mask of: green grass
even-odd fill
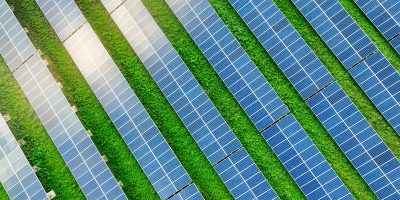
[[[94,135],[92,138],[102,155],[106,155],[109,161],[107,163],[117,179],[122,181],[124,185],[124,190],[128,197],[132,199],[155,199],[159,198],[132,155],[94,95],[77,68],[75,66],[68,54],[59,40],[42,14],[39,8],[34,1],[24,0],[22,4],[19,0],[10,0],[9,3],[14,6],[16,15],[22,25],[28,28],[30,32],[30,37],[33,41],[36,47],[40,49],[43,53],[43,58],[47,59],[50,64],[49,67],[56,79],[64,85],[63,90],[67,97],[70,103],[75,105],[79,108],[77,113],[83,123],[88,130],[91,130]],[[64,199],[76,199],[71,195]],[[61,183],[64,179],[60,178]]]
[[[17,139],[23,139],[26,143],[22,148],[32,166],[38,166],[40,169],[37,174],[46,191],[53,190],[57,193],[57,199],[84,199],[83,195],[80,190],[72,175],[68,170],[62,158],[39,120],[7,66],[0,58],[0,72],[1,76],[0,81],[0,110],[2,114],[10,114],[11,118],[8,124],[13,133]],[[0,195],[0,199],[8,199],[7,195],[4,190],[1,190]]]
[[[0,199],[2,200],[4,200],[8,199],[8,196],[2,185],[0,185]]]

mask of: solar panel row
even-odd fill
[[[268,126],[274,123],[278,123],[284,125],[291,125],[290,128],[280,130],[277,125],[266,129],[263,134],[268,143],[271,147],[275,147],[273,150],[308,198],[317,198],[338,196],[352,198],[350,193],[316,147],[297,121],[292,115],[285,116],[289,111],[254,64],[247,55],[233,36],[226,27],[207,1],[167,1],[182,23],[223,80],[226,75],[229,78],[225,82],[233,94],[240,94],[236,96],[242,107],[246,110],[246,106],[253,104],[262,106],[265,113],[261,113],[258,117],[262,118],[267,115],[273,116],[275,112],[281,110],[277,116],[272,118],[267,116],[270,121],[263,124]],[[262,99],[250,98],[241,101],[242,97],[250,96],[256,94],[260,95]],[[247,86],[245,77],[250,75],[252,78]],[[247,110],[250,117],[252,112],[257,111],[257,105],[254,110]],[[299,136],[302,136],[300,145],[295,141]],[[234,57],[229,56],[229,52],[237,52]],[[220,64],[220,60],[228,62],[228,65]],[[314,84],[315,88],[315,93],[319,89],[317,84]],[[277,102],[277,104],[268,104],[271,100]],[[261,132],[265,127],[258,127]],[[309,87],[299,84],[299,87]],[[257,120],[252,121],[257,126]],[[230,74],[224,74],[229,71],[233,72]],[[283,148],[290,147],[290,151]],[[324,175],[315,173],[318,171]],[[298,170],[305,170],[300,173]],[[243,84],[236,85],[238,82]],[[217,59],[213,60],[216,55]]]
[[[36,176],[28,161],[19,145],[7,124],[1,114],[0,115],[0,180],[10,199],[14,200],[25,199],[32,199],[43,200],[48,199],[45,190]]]
[[[375,0],[355,0],[356,3],[375,26],[384,36],[388,40],[392,39],[400,33],[400,2],[396,1],[392,1],[393,5],[389,5],[382,3],[385,1]],[[393,14],[389,10],[393,11],[395,15],[391,15]],[[384,7],[388,5],[390,7]],[[396,20],[396,16],[397,14],[397,22]]]
[[[337,83],[335,82],[308,100],[307,103],[321,122],[331,135],[353,165],[371,188],[380,199],[400,199],[400,164],[398,160],[362,115]]]
[[[388,41],[392,40],[392,39],[400,34],[400,2],[395,0],[384,1],[380,0],[355,0],[356,3],[375,26],[384,36]],[[399,54],[400,52],[398,46],[392,44]]]
[[[277,198],[275,193],[270,186],[260,171],[244,149],[234,134],[192,74],[168,40],[162,32],[145,7],[139,0],[128,0],[120,5],[115,4],[109,1],[103,1],[103,3],[120,29],[144,64],[147,69],[195,140],[212,165],[214,165],[217,172],[235,198],[243,199],[250,198],[263,198],[267,196]],[[241,159],[240,166],[236,166]],[[236,157],[236,160],[228,161]]]
[[[56,82],[39,55],[39,53],[35,53],[33,46],[23,29],[4,0],[0,0],[0,13],[2,13],[0,20],[0,38],[6,48],[1,48],[0,53],[5,59],[26,96],[30,102],[63,158],[84,193],[88,199],[126,199],[125,195],[107,166],[81,123],[58,86]],[[31,54],[26,54],[28,48]]]
[[[37,1],[40,7],[53,26],[60,39],[64,39],[64,45],[86,80],[104,108],[121,135],[127,145],[147,176],[161,198],[165,200],[193,182],[149,115],[110,56],[101,42],[80,11],[73,0],[51,1]],[[70,10],[75,10],[71,13],[78,19],[84,23],[80,26],[76,26],[68,20]],[[197,192],[197,196],[202,197],[193,184],[193,186]],[[64,24],[62,28],[54,24]],[[67,16],[58,18],[58,15]]]
[[[384,58],[364,32],[360,28],[337,0],[317,1],[303,1],[293,0],[294,3],[337,57],[343,64],[370,99],[399,135],[400,134],[398,113],[400,109],[400,103],[398,99],[400,91],[400,75],[388,61]],[[352,73],[352,71],[365,72],[356,77],[357,73]],[[388,107],[395,112],[388,112]],[[377,89],[381,90],[377,96]],[[368,80],[365,82],[359,82],[362,80]],[[358,70],[353,70],[353,68],[358,68]]]
[[[370,151],[358,148],[359,152],[353,153],[347,153],[342,145],[346,140],[340,139],[354,137],[358,134],[357,130],[369,130],[367,138],[374,137],[374,141],[381,144],[380,149],[373,150],[375,155],[379,155],[386,152],[394,165],[393,169],[400,167],[398,162],[364,118],[348,98],[344,92],[336,82],[326,88],[333,79],[326,68],[322,64],[289,22],[287,20],[273,1],[269,0],[252,1],[250,0],[239,1],[235,0],[230,0],[231,3],[281,69],[300,93],[304,92],[314,95],[306,102],[312,102],[316,103],[330,100],[319,92],[315,94],[315,87],[307,87],[305,92],[303,87],[298,87],[300,81],[294,77],[297,73],[305,80],[309,79],[308,83],[315,83],[321,80],[321,77],[331,77],[321,85],[322,93],[329,93],[330,88],[335,88],[336,93],[341,94],[346,101],[339,103],[346,105],[341,107],[335,104],[338,108],[333,106],[329,109],[330,105],[321,103],[321,110],[311,107],[330,133],[352,162],[356,167],[363,164],[350,159],[364,153],[368,155]],[[374,67],[370,67],[377,75],[388,74],[393,74],[393,72],[388,73],[390,68],[381,71],[387,71],[384,73],[378,71],[376,63],[384,58],[376,55],[382,55],[377,53],[370,57],[364,62],[351,69],[350,72],[354,73],[354,77],[361,82],[366,81],[360,79],[366,76],[357,76],[356,73],[360,74],[369,72],[367,66],[361,67],[363,63],[368,63]],[[380,167],[386,171],[391,171],[392,167],[380,163],[370,168],[378,171]],[[341,117],[333,112],[328,111],[345,107],[346,111],[341,111]],[[399,112],[392,108],[386,108],[386,112],[393,112],[393,115],[398,115]],[[331,127],[339,123],[341,124],[340,129],[337,130]],[[348,127],[341,125],[346,123],[358,124],[354,128],[350,124]],[[375,91],[375,95],[385,89],[380,87]],[[340,98],[331,97],[333,102],[339,102]],[[394,118],[392,123],[399,123],[399,119]],[[310,97],[302,95],[305,100]],[[392,175],[391,179],[396,180],[395,176]],[[393,79],[389,75],[387,80]],[[395,85],[388,88],[395,89]],[[373,155],[369,158],[373,161]],[[359,145],[365,142],[362,140]],[[364,160],[365,163],[371,160]],[[362,173],[363,177],[367,172]],[[371,184],[374,181],[369,180]],[[279,46],[279,50],[275,49]],[[360,121],[364,123],[356,123]],[[345,134],[338,137],[335,136]],[[318,74],[316,77],[314,73]]]

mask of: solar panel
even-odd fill
[[[263,0],[255,1],[245,0],[241,1],[237,0],[230,0],[230,2],[267,51],[285,74],[292,84],[304,99],[306,99],[335,80],[333,78],[326,68],[309,47],[290,23],[272,0]]]
[[[378,49],[376,47],[337,0],[316,1],[314,0],[309,1],[293,0],[292,1],[310,23],[324,41],[346,68],[347,69],[352,67],[363,59]]]
[[[400,54],[400,35],[396,37],[391,40],[390,43],[396,51]]]
[[[276,195],[274,191],[265,180],[264,176],[263,176],[247,153],[244,148],[241,148],[226,159],[222,161],[215,166],[215,169],[222,179],[227,187],[233,189],[230,189],[232,194],[235,199],[241,199],[245,200],[250,199],[280,199]]]
[[[259,131],[262,131],[274,122],[290,112],[267,81],[260,71],[251,60],[235,38],[230,32],[208,2],[205,0],[196,1],[174,0],[168,0],[166,1],[185,28],[189,33],[218,74],[255,125]]]
[[[49,8],[49,10],[43,10],[46,16],[49,20],[54,19],[53,13],[67,15],[68,11],[73,9],[75,14],[81,16],[76,18],[85,20],[85,23],[71,32],[71,35],[67,35],[64,45],[82,73],[119,132],[159,195],[162,199],[166,199],[193,182],[151,118],[106,50],[74,2],[70,0],[68,5],[65,1],[61,3],[55,3],[54,1],[38,2],[41,8]],[[73,26],[68,22],[64,22],[69,18],[59,18],[59,22],[53,21],[53,23],[62,24],[66,24],[65,28],[68,29]],[[61,39],[63,38],[64,29],[58,29],[55,25],[54,29]],[[53,7],[47,5],[52,3]]]
[[[400,164],[398,160],[374,130],[336,82],[310,98],[307,102],[315,114],[336,142],[359,173],[370,187],[380,199],[396,199],[400,198]]]
[[[363,12],[370,20],[374,25],[384,36],[388,41],[390,40],[400,33],[400,1],[393,1],[389,3],[390,1],[383,3],[385,1],[377,0],[368,0],[370,1],[362,0],[355,0],[356,4],[360,7]],[[395,20],[397,16],[397,21]]]
[[[203,198],[194,184],[192,184],[190,185],[182,190],[183,191],[179,191],[179,193],[174,196],[168,199],[171,200],[194,200],[203,199]]]
[[[44,189],[31,167],[28,161],[4,119],[0,113],[0,180],[10,199],[15,200],[22,199],[43,200],[48,199],[46,193]]]
[[[398,134],[400,134],[400,76],[397,72],[384,57],[380,52],[377,52],[363,62],[357,65],[349,71],[352,76],[360,86],[365,92],[374,104],[385,117]]]
[[[111,8],[116,5],[111,3],[113,6],[108,6],[110,1],[103,1],[107,9],[111,11],[111,15],[149,72],[189,131],[192,135],[198,145],[210,162],[213,165],[230,158],[232,153],[236,152],[242,146],[239,141],[206,94],[185,64],[141,2],[137,0],[127,0],[115,9]],[[252,166],[253,171],[248,171],[242,176],[248,176],[259,174],[259,183],[263,185],[270,190],[271,195],[277,197],[273,190],[249,156],[243,148],[242,152],[247,155],[248,159],[246,166]],[[226,185],[231,192],[242,193],[250,192],[256,188],[246,187],[248,180],[240,179],[241,185],[236,187],[230,185]],[[228,168],[230,165],[223,165]],[[218,173],[223,180],[221,173]]]
[[[399,99],[396,99],[400,91],[399,83],[400,81],[400,76],[394,68],[382,55],[376,48],[366,35],[344,9],[337,0],[328,0],[323,2],[315,1],[293,1],[307,19],[329,47],[343,64],[370,99],[396,131],[399,135],[398,120],[393,120],[397,114],[392,112],[387,112],[387,109],[391,108],[395,111],[400,109]],[[363,72],[361,76],[356,76],[356,74]],[[382,89],[377,95],[377,90]],[[362,83],[363,80],[369,80]]]
[[[274,151],[287,170],[289,172],[308,199],[322,199],[326,198],[331,199],[354,199],[346,187],[305,132],[292,114],[290,114],[262,133],[263,136]]]
[[[84,193],[88,199],[100,199],[104,198],[113,199],[126,199],[125,195],[107,166],[81,123],[58,86],[55,80],[40,57],[39,52],[25,57],[29,58],[23,62],[16,69],[13,61],[5,60],[13,72],[13,74],[50,136],[61,155]],[[2,40],[12,44],[10,48],[14,52],[18,52],[22,49],[31,48],[32,44],[20,25],[16,20],[10,9],[3,0],[1,0],[1,12],[9,18],[1,18],[0,23]],[[13,43],[15,35],[23,34],[23,40],[29,45],[18,47],[18,43]],[[13,29],[6,25],[9,20],[16,22]],[[1,52],[3,58],[7,55],[5,51]]]

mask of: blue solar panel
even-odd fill
[[[244,148],[241,148],[226,159],[216,165],[215,168],[227,187],[230,188],[232,194],[234,198],[239,200],[241,199],[245,200],[252,199],[280,199],[276,195],[274,191],[266,181],[264,177],[252,160]]]
[[[3,118],[1,114],[0,115],[0,180],[10,199],[13,200],[21,200],[26,199],[39,200],[43,200],[48,199],[45,191],[31,167],[28,161],[19,145],[11,131]]]
[[[388,4],[383,4],[381,0],[355,0],[356,4],[360,7],[363,12],[371,21],[375,26],[384,36],[388,40],[393,38],[400,33],[400,20],[396,22],[395,18],[389,10],[392,9],[397,10],[396,14],[400,16],[400,1],[393,2],[394,4],[387,8],[384,6]]]
[[[375,51],[376,51],[376,47],[337,0],[316,1],[314,0],[307,1],[297,0],[291,0],[302,13],[336,56],[348,70],[350,68]]]
[[[372,0],[354,0],[364,13],[371,21],[379,31],[383,34],[385,38],[389,41],[395,37],[400,33],[400,1],[394,0],[390,1]],[[400,53],[397,46],[396,46],[391,43],[398,53]]]
[[[290,23],[272,0],[259,0],[255,1],[245,0],[230,0],[232,5],[258,39],[263,46],[285,74],[302,97],[306,99],[323,88],[334,80],[330,73],[305,42]]]
[[[400,134],[400,76],[397,72],[384,57],[380,52],[377,52],[363,62],[357,65],[349,71],[356,81],[365,92],[374,104],[385,117],[398,134]]]
[[[342,150],[353,165],[371,188],[380,199],[400,199],[400,164],[398,160],[374,130],[336,82],[310,98],[307,102],[315,114]]]
[[[239,43],[224,24],[208,2],[205,0],[194,1],[176,0],[168,0],[166,1],[185,28],[189,33],[218,74],[255,125],[260,132],[277,120],[281,118],[289,112],[288,108],[284,105],[282,101],[250,58],[245,52]]]
[[[188,186],[175,195],[168,199],[171,200],[195,200],[204,199],[201,195],[198,190],[194,184],[192,184]]]
[[[323,156],[296,120],[293,115],[290,114],[262,133],[268,143],[277,155],[280,160],[299,186],[308,199],[322,199],[326,198],[331,199],[354,199],[351,194]]]
[[[86,22],[71,33],[64,42],[66,48],[82,73],[124,140],[161,198],[166,199],[193,182],[143,106],[96,35],[84,17],[77,17],[84,20]],[[69,4],[57,4],[52,1],[48,1],[44,4],[39,4],[48,19],[53,19],[53,13],[67,15],[69,9],[75,10],[74,14],[83,16],[76,4],[71,0]],[[66,28],[73,26],[67,22],[68,18],[60,18],[58,24],[67,24]],[[62,40],[64,29],[56,30],[57,26],[54,29]],[[55,7],[49,7],[47,3],[53,3]]]
[[[374,104],[386,119],[391,124],[398,134],[400,134],[398,126],[399,122],[395,112],[399,110],[399,103],[398,96],[400,92],[400,88],[398,84],[400,80],[399,74],[389,62],[382,55],[378,50],[377,52],[375,46],[361,30],[350,16],[336,0],[328,0],[323,2],[315,1],[308,1],[309,3],[302,1],[293,1],[329,47],[349,71],[353,77]],[[346,47],[347,50],[336,51],[342,47]],[[355,76],[362,72],[362,76]],[[362,81],[368,79],[367,83]],[[377,93],[381,88],[378,97]],[[388,112],[389,107],[392,111]]]
[[[212,165],[214,165],[225,159],[229,159],[234,152],[238,150],[242,146],[239,141],[206,94],[178,54],[165,36],[143,4],[138,0],[128,0],[113,10],[114,3],[108,4],[111,1],[103,1],[106,8],[113,13],[110,14],[139,57],[176,112],[179,116],[201,149]],[[227,188],[232,192],[239,193],[238,195],[246,193],[253,193],[255,188],[245,187],[249,184],[246,179],[241,179],[241,184],[237,188],[227,184]],[[252,173],[258,173],[261,177],[259,181],[269,188],[273,192],[265,178],[244,150],[241,151],[246,154],[249,159],[247,165],[254,166]],[[180,194],[174,198],[182,198]],[[247,177],[250,174],[240,174]],[[218,173],[222,179],[222,174]]]
[[[393,38],[390,42],[390,43],[396,51],[400,54],[400,35],[396,36],[398,37]]]
[[[16,67],[14,60],[6,60],[15,77],[39,118],[48,132],[55,145],[84,193],[88,199],[126,199],[125,195],[112,174],[81,123],[71,107],[48,69],[38,53],[25,56],[23,52],[27,49],[34,47],[4,0],[0,0],[0,12],[7,18],[0,18],[1,40],[6,42],[12,44],[9,48],[10,52],[17,52],[23,58],[27,58],[20,65]],[[15,42],[16,34],[22,39],[23,43]],[[0,52],[3,57],[8,57],[8,52],[3,50]],[[7,23],[11,21],[16,22],[10,26]]]

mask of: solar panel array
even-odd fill
[[[61,39],[66,38],[64,45],[75,62],[114,124],[134,156],[140,165],[161,198],[166,199],[192,183],[191,179],[153,121],[104,47],[101,42],[80,11],[74,1],[70,0],[58,1],[37,1],[45,15],[52,25],[56,24],[64,24],[64,29],[60,29],[55,25],[54,29]],[[68,18],[73,18],[68,14],[71,9],[76,18],[83,22],[82,26],[77,26],[72,29],[73,25],[69,22]],[[65,18],[57,18],[57,15],[69,16]],[[201,194],[197,191],[199,198]],[[70,35],[63,34],[69,32]]]
[[[36,176],[28,161],[18,143],[14,137],[5,120],[0,113],[0,180],[9,197],[11,200],[28,199],[43,200],[48,199],[45,190]]]
[[[288,109],[246,53],[207,1],[203,0],[197,1],[175,0],[166,0],[170,7],[196,43],[239,103],[260,132],[279,119],[289,113]]]
[[[273,1],[269,0],[257,1],[243,0],[245,1],[230,0],[231,3],[274,60],[289,79],[304,99],[308,100],[313,95],[308,102],[314,102],[316,103],[331,100],[317,92],[317,88],[321,88],[323,93],[328,93],[329,89],[333,87],[346,99],[346,106],[338,107],[343,108],[347,107],[348,111],[342,111],[341,118],[333,112],[327,112],[311,107],[316,114],[340,147],[346,141],[336,136],[340,134],[339,130],[347,135],[342,137],[349,138],[358,130],[369,130],[367,138],[374,137],[375,142],[382,144],[380,149],[373,150],[376,155],[386,152],[394,164],[398,167],[398,162],[364,118],[337,83],[327,86],[334,80],[327,70],[285,17]],[[364,62],[351,69],[349,73],[354,73],[355,79],[360,82],[365,82],[361,78],[366,76],[357,76],[357,74],[366,73],[370,73],[367,67],[362,67],[364,63],[368,63],[377,75],[388,74],[394,74],[386,72],[392,68],[389,68],[385,70],[377,69],[378,63],[382,66],[383,57],[379,52],[370,57]],[[348,153],[343,149],[348,157],[356,168],[361,164],[351,159],[363,153],[367,154],[371,151],[358,148],[359,153]],[[341,129],[335,130],[332,126],[339,123],[354,123],[354,129],[350,124],[348,127],[340,126]],[[380,163],[379,165],[373,166],[376,171],[380,167],[386,171],[390,171],[392,168]],[[393,112],[393,115],[399,115],[399,111],[389,107],[386,112]],[[329,108],[330,105],[322,104],[321,109]],[[399,123],[399,119],[393,118],[393,124]],[[322,83],[317,87],[311,87],[317,83]],[[331,101],[337,102],[341,99],[335,99]],[[297,73],[302,79],[296,78]],[[396,86],[388,87],[394,90]],[[378,88],[378,93],[384,89]],[[379,70],[385,71],[385,73],[379,72]],[[389,75],[388,80],[392,80]],[[364,122],[356,125],[360,121]],[[369,157],[372,161],[373,156]],[[364,172],[363,176],[368,173]],[[396,180],[394,176],[392,180]],[[335,110],[335,107],[330,108]],[[327,81],[320,81],[325,79]]]
[[[296,120],[292,114],[291,114],[286,117],[262,133],[263,136],[287,169],[308,199],[354,199],[351,194],[317,148],[308,137],[308,136]]]
[[[365,71],[369,73],[363,73],[356,77],[352,76],[382,114],[396,131],[400,135],[399,121],[399,117],[398,113],[391,112],[387,112],[388,108],[392,109],[396,111],[400,110],[400,103],[398,99],[400,91],[400,75],[388,61],[377,51],[376,47],[337,0],[317,1],[303,1],[293,0],[294,4],[298,8],[337,57],[353,76],[352,68],[359,67],[358,71]],[[375,57],[380,57],[378,69],[374,68],[369,64],[375,60]],[[367,84],[364,82],[360,82],[360,80],[368,80]],[[378,96],[375,90],[381,90]],[[374,58],[365,59],[369,57],[374,57]]]
[[[248,154],[242,147],[239,141],[194,77],[157,25],[141,1],[135,0],[128,0],[120,5],[115,4],[109,1],[103,1],[103,3],[122,32],[130,43],[134,50],[142,61],[149,72],[189,131],[203,152],[233,195],[235,197],[241,199],[252,198],[262,198],[266,196],[278,198],[267,181]],[[237,158],[236,162],[244,158],[244,161],[237,167],[237,163],[227,161],[234,158]],[[230,174],[226,176],[225,170],[233,170],[234,174]],[[236,184],[231,184],[230,181],[233,176]]]
[[[295,180],[306,196],[310,198],[336,196],[345,196],[351,199],[352,197],[350,193],[316,147],[297,121],[292,115],[287,115],[289,111],[271,87],[267,81],[238,43],[212,8],[207,1],[188,2],[184,1],[167,1],[182,23],[198,45],[223,80],[226,75],[229,81],[225,81],[226,85],[237,98],[240,104],[251,118],[253,113],[256,112],[259,118],[267,117],[270,121],[264,125],[270,126],[273,122],[285,125],[285,122],[290,121],[294,128],[283,129],[281,130],[275,127],[270,128],[257,126],[257,121],[253,119],[253,123],[258,127],[261,132],[267,128],[263,134],[269,145],[276,148],[272,148],[278,157]],[[306,146],[298,145],[290,140],[295,140],[299,132],[304,133],[301,144]],[[257,113],[257,107],[249,109],[245,106],[254,104],[263,106],[263,113]],[[254,94],[259,95],[260,99],[252,98],[242,98]],[[281,148],[287,145],[292,149],[284,152]],[[320,174],[315,174],[316,170],[320,170],[327,176],[320,176]],[[228,54],[231,52],[236,52],[233,57]],[[299,169],[306,170],[301,173],[297,173]],[[220,65],[224,60],[229,63]],[[214,55],[219,58],[214,60]],[[250,81],[247,86],[245,81]],[[253,77],[255,77],[250,79],[245,78]],[[276,103],[268,104],[275,101]]]
[[[285,74],[292,84],[305,100],[329,84],[335,80],[326,68],[309,47],[290,23],[272,0],[250,1],[252,0],[229,0],[232,5],[267,51]]]
[[[88,199],[126,199],[125,195],[120,187],[76,115],[40,56],[39,53],[35,53],[33,46],[23,29],[4,0],[0,0],[0,13],[2,13],[0,20],[0,39],[6,48],[2,48],[0,52],[5,59],[22,89],[53,141],[58,150],[84,193]]]
[[[400,1],[394,0],[387,0],[389,1],[383,0],[354,0],[364,13],[382,34],[392,45],[399,54],[400,52],[400,44],[395,42],[394,39],[396,36],[398,41],[398,36],[400,33]]]
[[[398,160],[373,129],[344,92],[337,83],[333,83],[326,88],[309,99],[307,103],[311,108],[321,122],[331,135],[353,165],[371,188],[380,199],[400,199],[400,164]]]

